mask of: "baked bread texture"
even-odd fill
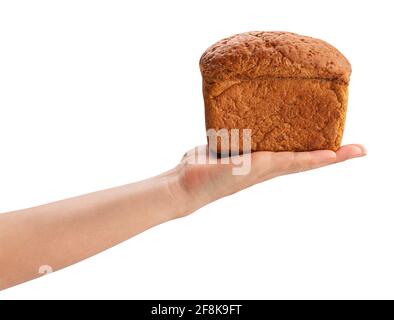
[[[203,93],[205,108],[206,129],[229,129],[251,129],[251,151],[306,151],[324,149],[336,150],[340,147],[344,128],[348,96],[348,87],[351,71],[351,66],[347,59],[335,48],[322,40],[287,32],[247,32],[226,38],[214,44],[205,51],[200,60],[200,68],[203,80]],[[243,151],[242,138],[240,138],[240,151]],[[219,143],[217,150],[225,152]]]

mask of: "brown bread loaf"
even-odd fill
[[[206,50],[200,60],[200,68],[203,79],[203,92],[205,107],[206,129],[251,129],[251,151],[305,151],[323,149],[337,150],[340,146],[344,127],[347,104],[348,87],[351,70],[350,63],[339,51],[329,44],[321,40],[286,32],[247,32],[226,38],[216,43]]]

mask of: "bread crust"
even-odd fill
[[[211,46],[200,58],[200,67],[203,78],[203,90],[205,109],[206,128],[218,130],[223,129],[252,129],[252,151],[306,151],[324,149],[337,150],[340,146],[344,128],[347,105],[348,87],[351,71],[350,63],[339,51],[324,41],[287,32],[248,32],[224,39]],[[217,145],[218,151],[228,152]],[[241,153],[243,147],[241,142]]]
[[[348,84],[351,72],[351,66],[348,60],[333,46],[322,40],[287,32],[264,32],[254,31],[239,34],[220,40],[205,51],[200,60],[200,67],[203,78],[207,83],[231,79],[247,80],[259,77],[298,78],[313,78],[333,80]]]

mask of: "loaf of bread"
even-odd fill
[[[226,38],[214,44],[204,52],[200,60],[200,68],[203,80],[203,93],[205,108],[206,128],[215,130],[226,129],[251,129],[251,151],[306,151],[322,149],[337,150],[340,146],[344,128],[351,66],[347,59],[335,48],[322,40],[286,32],[247,32]],[[241,151],[242,152],[242,139],[240,139]],[[218,145],[218,151],[222,151]]]

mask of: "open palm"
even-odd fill
[[[362,156],[366,155],[366,150],[362,145],[356,144],[351,144],[343,146],[335,152],[328,150],[322,150],[307,152],[255,152],[251,154],[219,159],[207,150],[207,146],[200,146],[192,149],[185,154],[177,168],[180,172],[181,176],[181,184],[188,192],[193,194],[197,206],[216,200],[220,198],[234,193],[253,185],[278,176],[310,170]],[[250,158],[250,168],[243,174],[234,174],[234,170],[248,155]]]

